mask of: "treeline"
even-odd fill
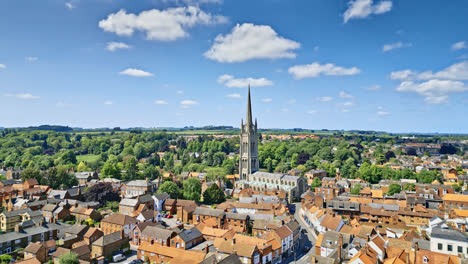
[[[201,136],[189,139],[175,134],[161,131],[157,132],[142,131],[138,129],[122,132],[116,129],[110,132],[82,132],[24,131],[4,130],[0,132],[0,166],[28,169],[28,173],[38,179],[40,183],[48,183],[49,179],[55,180],[58,186],[70,186],[74,182],[64,180],[70,175],[69,171],[87,171],[100,172],[103,177],[111,177],[124,180],[139,179],[155,179],[161,176],[161,171],[170,172],[178,176],[183,172],[206,172],[209,179],[237,173],[238,163],[239,136],[226,139],[217,139],[211,136]],[[392,149],[399,137],[368,135],[353,136],[349,135],[330,136],[319,139],[309,139],[303,140],[293,139],[282,141],[269,139],[268,135],[260,135],[260,139],[267,139],[259,147],[260,169],[271,172],[287,172],[293,168],[305,172],[314,169],[325,169],[330,176],[334,176],[337,170],[344,178],[361,178],[374,184],[381,179],[398,179],[405,178],[416,179],[420,182],[431,182],[441,176],[431,172],[423,172],[416,174],[409,170],[394,171],[385,166],[378,166],[388,162],[398,163],[395,157],[405,153],[403,149]],[[49,170],[53,167],[57,172]]]

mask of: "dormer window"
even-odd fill
[[[424,256],[423,259],[423,263],[429,263],[429,260],[427,256]]]

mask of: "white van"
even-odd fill
[[[118,255],[114,255],[113,258],[113,262],[119,262],[125,259],[125,256],[122,254],[116,254]]]

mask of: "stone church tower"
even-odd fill
[[[255,124],[253,124],[252,119],[251,103],[250,88],[249,84],[248,91],[248,97],[246,119],[245,125],[242,119],[241,123],[240,146],[239,170],[240,180],[245,180],[249,181],[249,175],[259,170],[258,151],[258,143],[257,124],[257,120],[255,120]]]

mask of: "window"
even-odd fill
[[[450,244],[448,244],[447,247],[447,251],[452,252],[453,250],[453,246]]]
[[[458,246],[458,251],[459,253],[463,253],[463,249],[462,246]]]
[[[426,256],[424,256],[423,259],[423,263],[428,263],[429,261],[428,257]]]

